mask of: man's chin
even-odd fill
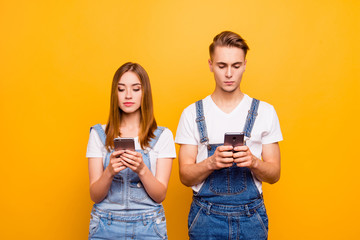
[[[227,87],[223,87],[221,88],[223,92],[230,93],[232,93],[240,89],[238,88],[240,87],[229,86],[225,86]]]

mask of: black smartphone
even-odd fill
[[[224,138],[224,144],[225,146],[229,146],[229,145],[234,147],[239,146],[243,146],[244,144],[244,133],[242,132],[227,132],[229,133],[225,133]]]
[[[130,150],[135,151],[135,145],[134,138],[115,138],[114,141],[114,147],[115,151],[122,150]]]

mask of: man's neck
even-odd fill
[[[211,95],[211,97],[214,102],[223,112],[228,113],[232,112],[238,105],[242,100],[244,96],[240,89],[238,89],[233,92],[225,92],[220,90],[220,91],[215,90]]]

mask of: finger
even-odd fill
[[[128,167],[129,168],[134,171],[136,168],[132,165],[125,161],[123,161],[124,166]]]
[[[239,163],[251,162],[251,158],[247,156],[243,156],[236,158],[234,156],[234,162]]]
[[[120,162],[119,163],[113,164],[111,165],[114,170],[117,168],[124,166],[124,164]]]
[[[242,146],[238,146],[234,148],[234,151],[240,151],[244,152],[248,150],[249,149],[248,146],[244,146],[246,145]]]
[[[233,162],[234,160],[232,157],[230,158],[221,158],[220,157],[219,162],[223,164],[228,164]]]
[[[122,166],[117,168],[116,167],[115,172],[117,172],[117,173],[127,168],[126,166]]]
[[[245,152],[236,152],[233,154],[233,158],[241,158],[247,156],[247,153]]]
[[[131,159],[124,156],[121,156],[121,162],[126,163],[133,165],[135,162],[135,161]]]
[[[225,158],[232,157],[233,156],[233,152],[231,151],[223,151],[225,152],[220,152],[219,155],[220,157]]]
[[[137,156],[139,155],[133,155],[126,153],[125,152],[122,156],[128,159],[135,160],[133,161],[140,162],[141,160],[142,159]]]
[[[121,157],[121,159],[126,160],[124,161],[128,161],[127,162],[132,164],[136,162],[140,162],[140,160],[142,160],[137,157],[132,155],[127,155],[123,154]]]
[[[130,158],[133,156],[129,154],[125,152],[125,154],[124,152],[121,156],[121,158]]]
[[[232,151],[233,147],[230,145],[226,146],[220,146],[217,148],[220,152],[227,151]]]
[[[126,149],[128,150],[125,150],[125,153],[132,155],[135,155],[136,156],[138,152],[130,150]]]
[[[224,162],[218,163],[218,166],[221,168],[231,167],[233,164],[232,160],[231,162]]]
[[[249,167],[250,166],[250,162],[246,161],[244,162],[237,163],[235,164],[239,167]]]
[[[115,158],[117,158],[122,154],[124,153],[124,150],[118,150],[120,151],[115,151],[110,155],[113,156]]]
[[[116,150],[118,151],[114,151],[113,154],[118,155],[120,155],[124,153],[126,151],[122,150]]]
[[[240,163],[244,163],[242,162],[247,161],[242,158],[234,158],[234,161],[236,164]]]
[[[113,157],[115,158],[111,158],[110,161],[111,164],[115,164],[120,162],[121,161],[120,157]]]

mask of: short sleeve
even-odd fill
[[[103,157],[104,150],[106,152],[104,145],[101,141],[101,140],[98,134],[94,128],[92,128],[90,132],[89,140],[88,142],[86,156],[88,158],[99,158]]]
[[[174,140],[172,132],[168,129],[166,127],[160,136],[159,139],[154,148],[154,152],[155,151],[158,153],[157,158],[176,158],[176,153]]]
[[[275,110],[273,106],[271,106],[271,110],[269,115],[270,119],[268,129],[262,136],[262,144],[268,144],[278,142],[283,140],[282,134],[281,132],[279,120]]]
[[[180,118],[176,134],[175,142],[178,144],[198,145],[198,143],[195,136],[195,132],[196,134],[198,130],[193,128],[197,126],[194,124],[195,118],[195,104],[192,104],[184,110]]]

